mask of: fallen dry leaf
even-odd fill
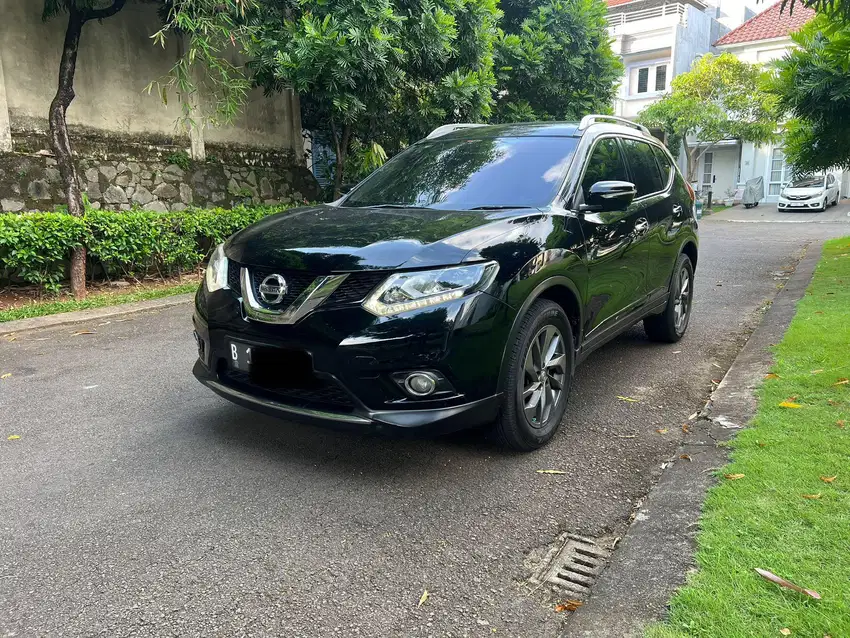
[[[745,477],[743,476],[746,476],[742,473],[739,474],[724,474],[724,477],[729,480],[738,480]]]
[[[665,435],[668,431],[668,429],[662,428],[658,428],[660,429],[656,429],[656,432],[663,435],[664,433]]]
[[[559,604],[555,606],[555,611],[559,613],[565,611],[573,612],[583,605],[583,602],[579,600],[568,600],[563,603]]]
[[[712,383],[716,384],[720,384],[721,383],[721,379],[711,379]]]
[[[818,494],[802,494],[801,496],[806,499],[813,500],[817,500],[822,498],[822,494],[820,493],[816,493]]]
[[[75,332],[71,335],[74,336],[87,335],[92,334],[96,334],[96,332],[94,331],[85,330],[82,330]]]
[[[818,374],[823,372],[825,370],[821,369],[811,370],[811,374]]]
[[[850,383],[850,379],[846,378],[839,378],[837,382],[832,385],[835,386],[844,385]]]
[[[425,589],[419,600],[417,607],[421,607],[429,598],[429,592]]]
[[[629,402],[634,403],[639,402],[639,400],[630,397],[620,396],[618,394],[617,399],[618,399],[625,402]]]
[[[791,630],[787,628],[783,628],[779,630],[779,633],[784,636],[792,635],[791,634]]]
[[[757,445],[762,448],[765,447],[766,443],[757,441]]]
[[[687,454],[683,454],[678,457],[681,459],[689,461],[692,461],[692,458]]]
[[[7,437],[7,440],[17,440],[21,438],[21,436],[19,435],[11,435]]]
[[[789,401],[782,401],[784,402],[778,403],[779,407],[788,408],[794,408],[794,409],[803,407],[800,404]]]
[[[541,470],[536,470],[537,473],[542,474],[566,475],[567,473],[566,471],[550,469],[539,469]]]
[[[690,431],[690,430],[687,424],[683,424],[681,427],[682,431],[684,434],[688,434]]]
[[[815,591],[801,587],[764,569],[755,568],[756,573],[760,575],[761,577],[782,587],[805,594],[815,599],[820,600],[821,598],[820,594]]]
[[[765,379],[779,379],[781,378],[780,375],[779,375],[775,373],[770,373],[765,376]]]
[[[12,373],[5,373],[1,375],[0,376],[0,380],[10,378],[13,376]]]
[[[830,483],[834,482],[837,477],[837,475],[833,476],[820,476],[820,480],[826,483]]]

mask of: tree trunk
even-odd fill
[[[51,104],[49,113],[50,139],[63,183],[69,214],[80,217],[84,212],[82,193],[72,155],[66,120],[66,112],[75,95],[73,86],[80,38],[85,21],[84,17],[71,5],[59,72],[58,90]],[[85,298],[86,293],[85,269],[86,265],[86,253],[85,246],[80,246],[72,251],[70,278],[72,292],[77,299]]]
[[[347,154],[352,129],[350,125],[345,125],[341,141],[338,135],[335,125],[331,122],[332,131],[335,143],[336,163],[334,185],[334,200],[340,198],[342,194],[341,189],[343,184],[344,172],[344,166]]]

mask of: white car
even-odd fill
[[[840,183],[832,173],[825,175],[811,176],[797,179],[785,185],[778,200],[778,211],[805,210],[814,210],[820,212],[825,211],[828,206],[836,205],[840,198]]]

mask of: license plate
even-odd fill
[[[797,203],[790,203],[791,207],[803,207],[804,205],[805,204]]]
[[[245,372],[250,372],[252,361],[252,349],[249,345],[238,342],[230,342],[230,362],[232,368]]]

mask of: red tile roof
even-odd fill
[[[607,4],[609,8],[612,7],[623,4],[633,1],[634,0],[607,0]]]
[[[714,46],[718,46],[745,43],[783,37],[801,28],[815,16],[815,10],[804,6],[801,2],[797,2],[792,15],[787,7],[785,11],[781,10],[782,0],[752,18],[719,39]]]

